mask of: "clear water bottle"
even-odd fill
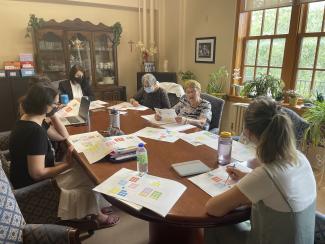
[[[143,143],[139,143],[136,153],[137,159],[137,170],[141,176],[142,175],[148,173],[148,157],[146,148],[145,148]]]
[[[112,109],[111,111],[110,109],[109,117],[110,125],[109,123],[110,128],[116,128],[120,129],[120,115],[118,110],[114,109]]]
[[[218,161],[219,165],[226,165],[230,163],[231,161],[232,140],[231,134],[232,133],[223,131],[220,135],[219,137],[218,148]]]

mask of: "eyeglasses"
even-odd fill
[[[57,103],[54,103],[50,106],[53,108],[58,107],[62,104],[59,102],[55,102]]]

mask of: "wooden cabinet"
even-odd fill
[[[117,46],[121,32],[120,24],[118,23],[112,26],[107,26],[103,24],[94,25],[87,21],[82,21],[79,19],[72,20],[74,21],[69,20],[59,23],[54,20],[46,21],[38,28],[33,31],[34,48],[36,56],[36,67],[38,73],[47,75],[53,81],[63,80],[68,78],[69,70],[73,65],[78,64],[84,68],[94,91],[98,95],[97,98],[102,99],[106,97],[116,97],[116,96],[104,94],[121,94],[123,89],[118,86]],[[124,95],[119,95],[120,99]]]

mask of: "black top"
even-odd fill
[[[12,184],[15,188],[19,188],[27,186],[37,182],[31,178],[28,171],[27,156],[30,155],[45,155],[45,167],[53,167],[55,159],[54,151],[48,137],[47,132],[48,127],[45,123],[41,126],[34,122],[30,121],[18,120],[15,125],[10,136],[9,144],[9,148],[11,157],[10,172],[10,179]]]
[[[170,108],[170,102],[166,91],[163,89],[159,87],[157,90],[151,93],[149,93],[145,92],[143,87],[142,87],[133,98],[137,101],[142,105],[148,107],[152,109],[157,108],[163,109],[164,108]]]
[[[69,100],[72,100],[74,98],[73,95],[72,88],[70,82],[70,80],[64,80],[59,83],[59,87],[58,88],[61,94],[67,94],[69,98]],[[88,81],[85,80],[84,79],[80,85],[82,90],[83,96],[88,96],[91,102],[92,101],[94,100],[94,95]]]

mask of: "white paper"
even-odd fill
[[[189,143],[194,146],[203,145],[205,145],[215,150],[218,150],[218,142],[219,136],[210,132],[206,131],[198,131],[200,132],[196,132],[188,134],[183,134],[181,138],[183,140]]]
[[[158,126],[166,124],[166,122],[164,121],[157,121],[155,118],[155,114],[151,114],[149,115],[142,115],[141,117],[153,124]]]
[[[149,109],[149,108],[142,105],[140,105],[136,107],[134,106],[130,103],[126,102],[123,102],[116,105],[108,107],[110,108],[108,109],[124,110],[136,110],[143,111]]]
[[[115,152],[115,150],[119,151],[135,148],[137,148],[139,143],[147,144],[135,135],[123,135],[121,136],[113,136],[105,138],[106,144],[113,147]]]
[[[147,138],[161,141],[170,142],[172,143],[176,141],[180,138],[181,133],[173,131],[169,131],[165,129],[154,128],[150,127],[146,127],[134,133],[134,135]]]
[[[189,124],[182,125],[184,124],[171,123],[173,124],[167,124],[161,125],[161,127],[166,129],[170,131],[182,131],[194,128],[197,128],[193,125]]]
[[[143,206],[151,210],[164,217],[165,217],[186,189],[186,187],[180,183],[175,181],[150,175],[146,174],[140,176],[137,171],[122,168],[117,172],[95,188],[93,190],[110,196]]]
[[[233,141],[232,146],[232,150],[231,157],[239,161],[245,161],[256,158],[256,148],[251,145],[246,145],[236,141]]]
[[[160,115],[161,117],[161,121],[167,123],[176,123],[175,118],[177,115],[174,109],[163,109],[155,108],[156,113]]]
[[[103,136],[96,131],[93,132],[85,133],[69,136],[68,141],[74,146],[75,150],[79,153],[84,153],[85,156],[90,164],[94,163],[103,158],[114,150],[113,146],[107,145],[105,144],[105,140]]]
[[[90,110],[105,108],[105,104],[106,105],[109,103],[99,100],[94,100],[96,101],[91,101],[89,109]]]
[[[226,171],[226,166],[219,166],[218,168],[209,172],[201,174],[200,175],[188,178],[189,180],[199,187],[208,194],[213,197],[217,195],[221,194],[229,189],[235,185],[237,181],[231,179]],[[251,169],[244,166],[238,162],[236,163],[229,164],[229,166],[233,166],[236,165],[235,167],[243,171],[248,173],[252,171]]]
[[[73,99],[65,106],[56,113],[58,115],[61,117],[67,117],[74,116],[78,116],[79,113],[80,103],[78,100],[74,99]]]

